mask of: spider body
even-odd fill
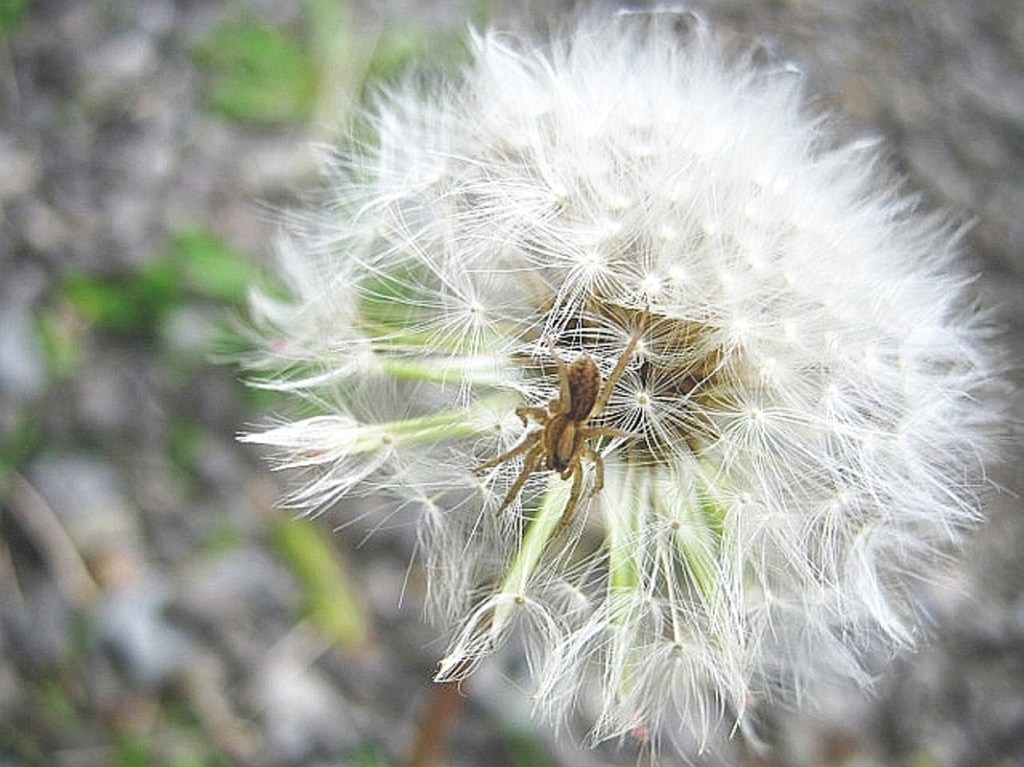
[[[602,413],[616,384],[631,359],[642,330],[637,328],[607,379],[603,382],[599,367],[589,355],[581,354],[567,366],[550,341],[548,347],[557,367],[559,378],[559,395],[545,407],[527,406],[517,408],[515,412],[526,426],[531,419],[542,428],[528,432],[520,443],[506,452],[476,467],[474,473],[481,474],[523,454],[524,465],[498,510],[499,515],[512,504],[531,475],[538,471],[555,471],[564,480],[572,479],[572,488],[559,525],[564,526],[570,521],[581,496],[584,475],[583,458],[594,464],[595,477],[592,493],[600,492],[604,483],[604,466],[602,456],[589,445],[590,440],[602,437],[634,437],[638,436],[617,428],[588,425]]]
[[[585,354],[580,356],[569,365],[566,371],[568,400],[564,406],[561,397],[550,404],[547,410],[547,423],[542,434],[545,442],[545,465],[547,469],[560,472],[563,479],[567,479],[573,465],[573,458],[586,441],[587,423],[596,404],[601,385],[600,371],[592,358]],[[534,414],[539,424],[543,422]]]

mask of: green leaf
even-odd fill
[[[243,254],[229,247],[214,234],[203,230],[188,230],[174,236],[166,252],[158,259],[133,272],[101,277],[84,274],[73,274],[67,277],[63,286],[64,297],[78,315],[88,323],[102,330],[127,335],[153,337],[164,324],[169,314],[190,295],[220,303],[242,305],[256,276],[254,264]],[[62,338],[55,332],[61,329],[54,324],[51,351],[60,357],[61,370],[74,365],[75,359],[64,346],[57,346]]]
[[[388,24],[383,30],[370,58],[366,80],[367,84],[394,79],[413,64],[427,72],[442,72],[452,70],[469,60],[469,52],[461,35],[449,34],[440,34],[435,30],[420,23],[396,21]]]
[[[238,550],[244,545],[246,540],[245,533],[236,526],[228,522],[224,522],[212,529],[203,542],[204,551],[214,554],[224,554]]]
[[[114,767],[153,767],[154,763],[148,742],[143,738],[134,734],[128,734],[119,736],[113,761]]]
[[[151,336],[169,309],[181,300],[180,282],[174,269],[164,261],[156,261],[137,272],[110,277],[98,277],[82,274],[69,274],[63,286],[64,297],[78,314],[86,321],[103,330],[130,335]]]
[[[556,767],[556,763],[549,754],[543,742],[535,733],[512,727],[502,727],[501,735],[510,756],[512,764],[522,767]]]
[[[86,275],[76,274],[68,277],[64,285],[64,295],[76,312],[88,322],[99,327],[120,330],[132,328],[138,324],[138,302],[127,284],[121,281],[103,280]]]
[[[208,432],[202,424],[185,418],[176,418],[171,424],[168,443],[168,453],[173,463],[187,474],[195,473],[198,462],[208,438]]]
[[[271,534],[278,549],[305,589],[307,617],[342,649],[358,649],[366,643],[368,633],[364,616],[329,536],[310,520],[292,520],[280,517],[272,521]]]
[[[46,437],[39,414],[31,410],[21,410],[12,415],[0,431],[0,497],[4,497],[8,489],[8,484],[15,471],[26,464],[45,447]]]
[[[28,0],[0,0],[0,34],[13,32],[21,23],[27,14],[28,6]]]
[[[255,278],[255,270],[252,262],[247,255],[230,247],[214,234],[205,230],[198,229],[180,232],[172,240],[166,257],[181,270],[181,276],[188,288],[197,294],[214,300],[241,305],[245,302],[247,293]]]
[[[80,720],[79,714],[72,700],[64,688],[55,681],[51,680],[43,683],[37,691],[41,705],[49,722],[65,730],[70,730],[77,726]]]
[[[374,744],[367,744],[359,747],[346,757],[342,763],[347,767],[390,767],[391,763],[384,750],[381,746]]]
[[[37,313],[36,325],[47,363],[49,374],[52,380],[60,381],[72,378],[85,362],[81,324],[74,312],[51,307]]]
[[[307,121],[314,110],[318,90],[318,70],[305,42],[296,34],[255,21],[241,20],[222,26],[195,50],[195,60],[210,75],[206,93],[207,103],[214,112],[228,119],[243,123],[269,124]]]

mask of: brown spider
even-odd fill
[[[581,354],[567,366],[549,339],[548,346],[558,370],[560,388],[558,397],[550,401],[547,407],[523,406],[514,410],[526,426],[530,417],[543,428],[527,433],[519,444],[506,452],[476,467],[473,473],[480,474],[525,453],[523,468],[496,513],[501,514],[516,498],[531,474],[538,471],[557,471],[563,480],[572,479],[572,488],[558,527],[564,527],[571,519],[580,497],[584,475],[582,459],[586,458],[594,465],[595,479],[592,493],[598,493],[604,486],[604,466],[602,456],[588,444],[589,440],[601,437],[617,437],[636,438],[637,434],[610,427],[590,427],[588,422],[601,415],[615,386],[632,357],[643,328],[638,326],[604,384],[599,369],[591,356]]]

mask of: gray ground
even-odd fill
[[[203,106],[204,76],[190,52],[225,18],[243,12],[294,25],[301,4],[263,0],[34,0],[22,22],[0,41],[0,531],[0,765],[385,765],[405,754],[443,638],[420,620],[415,572],[403,602],[413,526],[392,527],[363,541],[366,529],[354,525],[333,537],[368,611],[373,641],[367,649],[332,649],[300,615],[302,586],[270,541],[276,480],[232,435],[261,412],[228,369],[207,361],[210,331],[225,310],[201,291],[178,300],[154,332],[112,332],[83,321],[66,297],[69,274],[112,278],[141,271],[165,253],[173,233],[199,226],[256,260],[267,260],[274,224],[259,204],[281,205],[316,182],[308,139],[324,136],[325,124],[259,127],[226,121]],[[967,243],[984,302],[998,308],[1007,327],[1007,367],[1024,358],[1021,340],[1024,247],[1024,5],[1003,0],[723,0],[689,4],[802,64],[815,97],[846,115],[848,131],[885,136],[895,162],[929,201],[975,222]],[[871,699],[847,690],[831,694],[819,714],[777,714],[776,749],[760,759],[765,765],[1012,765],[1024,762],[1024,528],[1016,497],[997,494],[958,588],[932,597],[939,628],[933,646],[898,662]],[[577,749],[524,719],[525,697],[494,667],[473,681],[454,739],[452,764],[595,765],[630,757]],[[424,25],[458,30],[465,10],[452,2],[368,4],[356,17],[353,38],[364,49],[389,20],[420,14]],[[992,478],[1008,488],[1020,488],[1016,459],[1010,457]]]

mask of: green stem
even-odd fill
[[[695,493],[690,505],[685,508],[686,520],[675,536],[676,547],[681,561],[690,575],[706,607],[711,609],[718,586],[718,572],[717,561],[720,551],[725,512],[715,499],[711,488],[705,485]]]
[[[502,381],[497,372],[502,365],[502,358],[490,356],[476,356],[471,359],[464,357],[387,357],[380,355],[381,365],[388,375],[397,380],[430,382],[444,385],[457,383],[473,386],[497,386]]]
[[[510,595],[513,599],[500,602],[495,609],[494,622],[495,627],[504,627],[517,606],[517,600],[525,595],[531,577],[535,571],[553,534],[558,528],[568,499],[569,485],[556,474],[551,474],[548,486],[534,517],[529,524],[518,552],[509,567],[498,593]]]
[[[354,429],[355,435],[344,452],[350,455],[371,452],[387,444],[400,444],[404,445],[453,439],[464,439],[485,433],[493,428],[493,413],[507,410],[514,406],[517,398],[506,393],[484,398],[466,409],[451,409],[423,416],[396,421],[358,424]]]
[[[609,559],[609,592],[613,599],[636,588],[638,583],[635,536],[650,502],[651,478],[643,468],[627,461],[621,469],[624,473],[619,486],[620,491],[617,497],[609,499],[605,516],[606,522],[606,542]]]

